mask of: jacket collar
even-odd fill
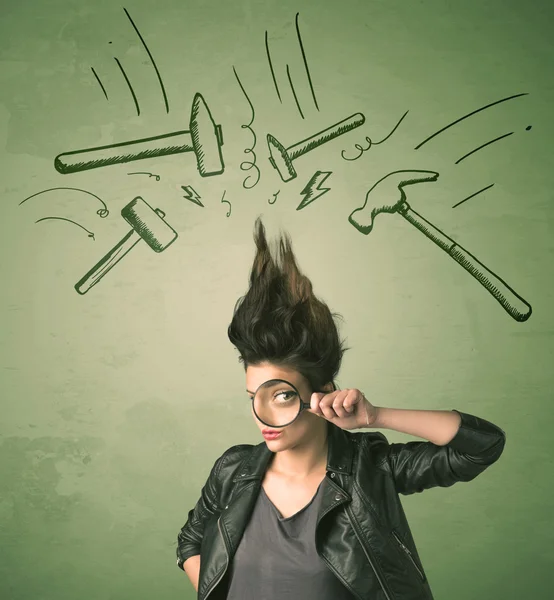
[[[344,430],[327,420],[328,442],[327,467],[327,471],[336,472],[349,475],[352,475],[353,448],[352,443],[354,439],[353,435],[349,432]],[[265,473],[268,465],[275,452],[270,451],[265,441],[253,447],[252,451],[242,462],[232,482],[259,479],[263,479]]]

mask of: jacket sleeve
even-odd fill
[[[211,470],[207,480],[201,491],[200,497],[194,507],[189,511],[187,520],[179,532],[177,538],[177,564],[180,569],[183,569],[183,563],[192,556],[200,554],[201,544],[205,524],[208,519],[221,509],[219,505],[219,475],[222,467],[231,448],[217,459]]]
[[[378,465],[386,470],[393,478],[397,492],[406,495],[417,493],[433,487],[448,487],[459,481],[471,481],[491,465],[498,460],[505,446],[506,434],[501,428],[482,418],[453,409],[461,418],[459,429],[451,441],[442,447],[429,441],[412,441],[405,443],[389,443],[386,437],[380,432],[372,434],[378,436],[376,451]]]

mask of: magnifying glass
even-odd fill
[[[261,384],[257,389],[252,400],[253,410],[256,416],[261,422],[270,427],[280,428],[288,425],[295,421],[304,409],[309,409],[311,405],[303,401],[296,387],[291,383],[282,379],[271,379]]]

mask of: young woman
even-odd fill
[[[330,308],[314,296],[311,283],[297,267],[289,235],[281,234],[275,258],[270,251],[262,222],[258,217],[255,228],[256,253],[247,294],[238,301],[227,333],[245,367],[247,395],[252,401],[252,415],[265,440],[257,445],[245,444],[232,446],[217,459],[196,503],[177,537],[177,565],[186,572],[201,600],[431,600],[433,596],[399,497],[437,486],[448,487],[457,482],[472,480],[500,457],[505,443],[505,432],[487,420],[456,410],[415,410],[373,406],[357,388],[338,390],[334,384],[344,352]],[[351,433],[365,427],[396,430],[428,440],[391,444],[381,432]]]

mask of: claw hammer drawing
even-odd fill
[[[364,204],[351,213],[348,220],[360,232],[367,235],[372,231],[376,215],[382,213],[398,213],[443,250],[484,286],[511,317],[520,322],[526,321],[530,317],[532,310],[531,306],[504,281],[484,265],[479,260],[412,209],[407,202],[403,186],[423,182],[436,181],[439,175],[437,172],[420,170],[402,170],[393,172],[382,178],[367,192]]]

